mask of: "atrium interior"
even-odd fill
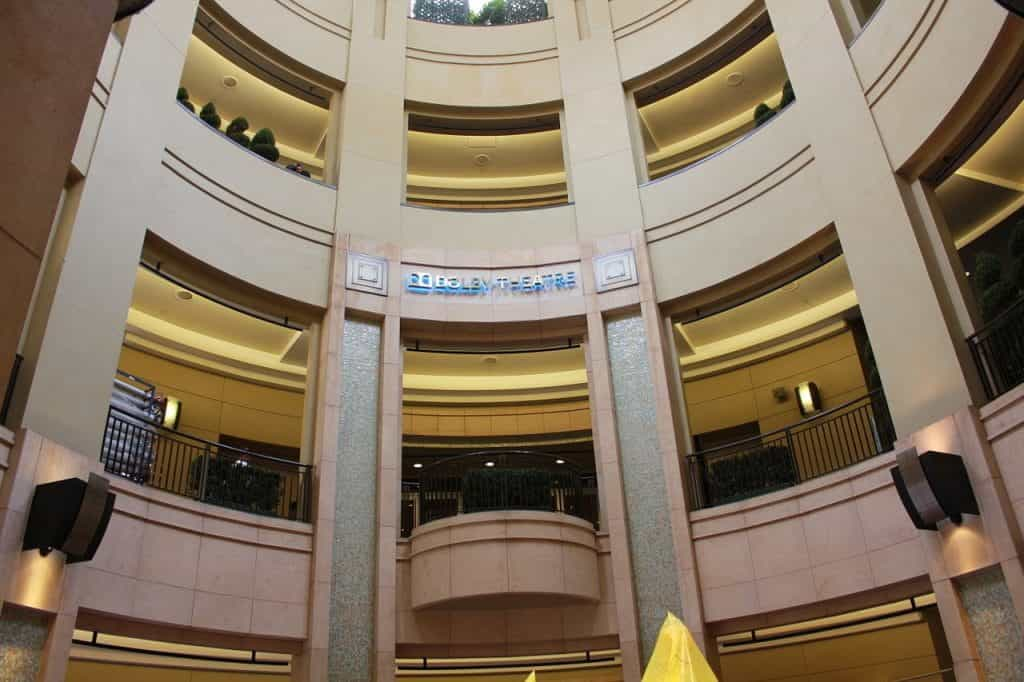
[[[0,221],[0,445],[0,680],[15,682],[393,682],[651,682],[1011,682],[1024,676],[1024,4],[1016,0],[27,0],[0,11],[12,29],[2,54],[8,156]]]

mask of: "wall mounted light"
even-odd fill
[[[177,429],[180,419],[182,406],[180,400],[173,397],[167,396],[164,407],[162,425],[166,428],[174,430]]]
[[[805,416],[811,415],[821,411],[822,407],[821,397],[817,385],[813,382],[804,382],[795,387],[795,392],[797,401],[801,414]]]
[[[937,530],[938,522],[947,519],[958,526],[962,521],[963,514],[979,514],[979,510],[962,457],[953,454],[930,451],[918,455],[916,448],[909,448],[896,454],[897,466],[890,470],[901,501],[916,528],[924,530]]]

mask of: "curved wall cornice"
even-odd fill
[[[352,0],[203,0],[228,15],[243,28],[263,41],[286,57],[335,81],[345,82],[347,72],[349,47],[351,32]]]

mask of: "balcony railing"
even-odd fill
[[[109,410],[101,457],[106,471],[137,483],[211,504],[257,514],[301,521],[310,520],[312,475],[311,466],[214,443],[153,424],[113,407]]]
[[[577,517],[598,525],[598,502],[596,477],[575,471],[567,463],[559,464],[555,456],[524,450],[507,450],[470,453],[446,459],[422,470],[417,480],[402,481],[401,535],[408,538],[414,528],[425,523],[462,514],[487,511],[524,510],[558,512]],[[487,467],[484,462],[492,462],[493,466]]]
[[[692,508],[697,509],[708,508],[752,497],[792,486],[855,464],[892,449],[895,434],[882,391],[876,391],[781,430],[695,453],[687,457],[687,466]]]
[[[1007,392],[1024,381],[1024,298],[1022,298],[967,340],[987,396],[990,401]]]

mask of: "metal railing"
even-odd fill
[[[106,471],[137,483],[208,503],[252,513],[308,522],[311,514],[312,466],[223,445],[148,423],[111,406],[104,435],[101,458]]]
[[[558,458],[544,453],[522,450],[507,450],[470,453],[449,458],[423,469],[417,480],[402,481],[401,536],[408,537],[414,528],[431,521],[474,512],[510,510],[528,510],[558,512],[581,518],[597,526],[599,517],[596,477],[576,471],[567,464],[557,464]],[[494,462],[493,466],[486,467],[484,461]]]
[[[987,398],[991,400],[1007,392],[1024,381],[1024,298],[1021,298],[1008,309],[999,315],[983,328],[967,339],[976,366],[982,381]]]
[[[687,455],[687,472],[692,508],[699,509],[712,507],[752,497],[792,486],[855,464],[892,449],[895,433],[883,393],[876,390],[862,397],[826,411],[783,429],[722,446]]]

